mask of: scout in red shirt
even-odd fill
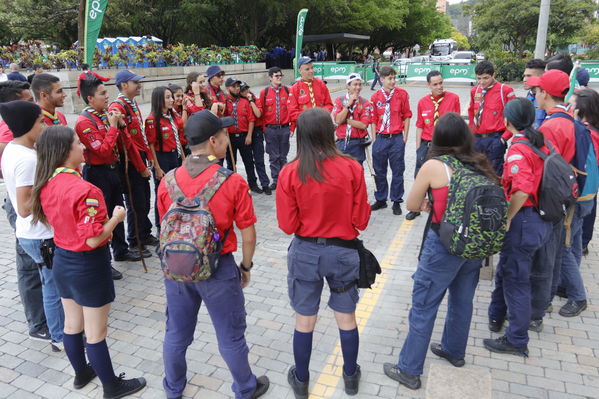
[[[314,78],[314,73],[313,60],[308,57],[302,57],[298,60],[297,65],[301,78],[291,87],[289,95],[288,107],[291,123],[291,132],[294,132],[297,119],[302,112],[308,109],[319,107],[323,108],[331,113],[333,106],[329,90],[324,82],[321,80]]]
[[[283,75],[282,70],[278,67],[271,67],[268,72],[270,85],[261,91],[257,103],[261,111],[265,127],[264,136],[266,144],[265,149],[269,156],[269,160],[271,175],[273,182],[269,188],[275,191],[280,170],[286,164],[290,146],[289,141],[290,136],[288,103],[289,89],[282,84]]]
[[[134,99],[140,95],[142,86],[141,81],[144,77],[133,73],[127,70],[120,70],[115,77],[116,83],[119,93],[116,100],[109,106],[109,110],[117,110],[123,115],[126,128],[143,162],[151,167],[153,166],[153,160],[139,105]],[[136,223],[142,245],[156,246],[159,242],[152,234],[152,224],[148,216],[150,209],[150,191],[149,176],[143,176],[130,164],[128,173],[131,191],[131,199],[128,190],[125,191],[125,203],[127,211],[127,239],[131,247],[137,248],[136,231]],[[123,174],[125,173],[123,161],[121,165]]]
[[[108,82],[111,78],[102,76],[95,72],[90,71],[89,69],[89,65],[87,64],[82,64],[81,67],[83,71],[79,76],[78,78],[77,85],[77,90],[76,92],[77,96],[81,96],[80,90],[80,86],[81,80],[89,78],[93,76],[94,77],[102,81],[103,82]]]
[[[88,105],[81,114],[76,123],[75,130],[85,147],[86,163],[83,174],[85,179],[101,189],[110,214],[115,206],[123,206],[123,194],[124,180],[120,160],[124,160],[124,153],[125,149],[135,169],[144,177],[150,177],[150,172],[125,129],[124,115],[116,110],[107,112],[108,98],[107,90],[101,81],[93,77],[81,81],[80,88],[83,99]],[[112,242],[114,261],[136,261],[142,259],[137,249],[130,249],[125,239],[124,227],[122,223],[116,227]]]
[[[246,327],[244,297],[242,289],[249,285],[252,266],[252,260],[256,244],[255,215],[247,184],[241,176],[223,169],[217,162],[226,155],[229,142],[226,128],[235,122],[230,118],[218,118],[206,109],[190,116],[186,126],[186,134],[192,153],[185,161],[183,166],[172,171],[179,189],[186,197],[197,197],[211,178],[217,173],[228,177],[208,202],[208,207],[221,237],[226,237],[218,262],[218,267],[210,278],[197,282],[181,282],[165,279],[167,315],[164,342],[165,386],[166,396],[170,398],[181,397],[186,385],[186,347],[192,342],[196,323],[189,323],[190,319],[195,319],[201,304],[205,305],[210,313],[220,348],[227,348],[222,352],[234,380],[232,387],[237,397],[242,392],[253,398],[258,398],[268,390],[269,381],[266,376],[256,377],[251,371],[248,359],[248,348],[244,335]],[[168,210],[173,201],[164,178],[158,189],[157,202],[161,218]],[[234,222],[240,230],[242,242],[242,260],[237,267],[233,254],[237,249],[237,238],[233,226]]]
[[[404,156],[405,152],[405,144],[408,138],[409,126],[412,115],[410,108],[408,95],[406,91],[396,86],[395,72],[391,67],[385,66],[380,69],[380,75],[383,87],[371,96],[371,102],[373,106],[372,125],[374,140],[372,148],[372,155],[375,173],[376,190],[375,195],[376,202],[372,206],[373,211],[387,207],[387,199],[389,195],[392,202],[393,202],[393,215],[401,215],[402,211],[400,203],[403,202],[404,186],[404,180],[403,175],[405,168]],[[392,168],[392,177],[390,193],[387,180],[387,169],[388,165]]]
[[[207,93],[209,98],[212,103],[211,108],[211,112],[217,110],[217,116],[222,116],[225,114],[226,106],[226,94],[221,88],[224,81],[225,72],[217,65],[211,65],[206,71],[208,82]],[[215,109],[213,104],[217,104]]]
[[[460,114],[460,107],[459,96],[453,93],[444,90],[443,81],[443,77],[439,71],[432,71],[427,74],[427,84],[432,93],[423,97],[419,100],[417,108],[416,135],[416,165],[414,173],[415,178],[425,160],[432,140],[433,130],[439,119],[445,113],[452,112]],[[410,211],[406,216],[406,220],[411,220],[420,215],[420,212],[414,212]]]
[[[8,102],[17,100],[30,101],[34,101],[33,97],[29,89],[30,87],[27,82],[15,81],[10,80],[8,81],[0,82],[0,102]],[[12,133],[5,123],[4,121],[0,121],[0,158],[1,160],[2,153],[7,144],[13,139]],[[1,178],[1,171],[0,176]]]
[[[328,305],[335,313],[338,326],[344,362],[343,369],[345,391],[351,395],[357,394],[361,372],[357,362],[359,338],[355,315],[355,310],[359,297],[356,282],[359,276],[360,262],[354,239],[367,227],[371,212],[368,202],[363,169],[354,159],[339,152],[334,143],[334,126],[329,113],[325,110],[316,108],[302,113],[298,120],[298,158],[284,167],[280,174],[276,197],[277,219],[281,230],[287,234],[295,234],[288,251],[288,288],[291,305],[295,313],[295,329],[293,338],[294,364],[289,370],[288,379],[296,397],[308,398],[310,354],[312,350],[313,331],[315,327],[325,277],[331,291]]]
[[[495,71],[493,65],[488,61],[482,61],[475,67],[478,83],[471,91],[468,111],[470,128],[475,134],[475,144],[478,151],[487,155],[498,175],[502,176],[505,149],[507,140],[511,137],[511,133],[506,130],[503,120],[503,111],[507,102],[515,97],[515,93],[512,88],[495,80]]]
[[[42,113],[44,116],[44,121],[48,126],[59,125],[67,126],[66,116],[55,109],[64,106],[64,100],[67,96],[67,95],[62,86],[58,77],[47,73],[42,73],[35,76],[31,86],[31,89],[36,99],[38,104],[42,109]]]
[[[205,75],[198,72],[190,72],[187,76],[187,83],[183,105],[183,119],[185,122],[191,114],[198,112],[203,109],[208,109],[217,114],[219,111],[219,102],[214,102],[209,93],[209,84]],[[214,98],[217,98],[217,90],[213,90]],[[218,80],[218,76],[211,80],[214,82]]]
[[[230,170],[235,170],[235,166],[237,161],[237,151],[239,151],[245,167],[248,182],[251,190],[257,193],[262,193],[262,190],[258,187],[255,173],[252,146],[252,139],[255,117],[248,100],[240,96],[240,81],[233,78],[228,78],[226,84],[229,93],[227,97],[226,115],[233,118],[234,124],[228,128],[231,146],[226,154],[227,166]]]
[[[64,347],[75,373],[74,385],[76,389],[81,389],[97,375],[101,381],[105,397],[123,397],[141,390],[146,384],[145,378],[124,379],[115,375],[106,341],[108,318],[110,307],[116,296],[110,270],[110,251],[107,243],[116,227],[124,221],[125,211],[120,205],[115,207],[110,218],[100,189],[82,179],[78,169],[83,160],[84,149],[73,129],[61,126],[54,126],[46,129],[37,142],[38,163],[37,168],[37,180],[32,190],[32,220],[53,226],[56,249],[54,253],[52,270],[57,292],[61,298],[65,314],[64,337]],[[85,95],[87,88],[83,83],[80,91]],[[83,331],[86,337],[86,343],[84,348]],[[86,360],[86,351],[90,364]]]
[[[538,193],[543,173],[544,161],[534,152],[533,147],[547,154],[549,153],[542,135],[532,127],[536,117],[535,107],[531,101],[525,98],[517,98],[507,103],[504,113],[510,133],[515,135],[507,154],[502,181],[509,206],[507,217],[506,235],[495,277],[496,283],[489,309],[489,330],[500,332],[505,319],[510,320],[504,336],[496,339],[483,339],[484,347],[493,352],[528,356],[528,332],[531,321],[531,272],[534,259],[539,251],[543,250],[552,232],[552,223],[542,219],[536,207],[538,203]]]
[[[344,153],[352,156],[362,165],[366,157],[366,148],[369,143],[370,139],[368,132],[368,127],[371,121],[373,108],[370,102],[359,95],[362,89],[362,80],[359,74],[353,73],[347,77],[346,82],[348,93],[343,97],[339,97],[335,99],[334,106],[332,114],[337,124],[336,132],[336,144],[338,149]]]
[[[262,191],[265,195],[271,195],[270,181],[266,172],[264,157],[265,150],[264,145],[264,128],[263,130],[264,121],[261,109],[260,99],[255,96],[250,90],[250,86],[245,82],[241,82],[240,87],[240,96],[248,101],[255,119],[251,145],[252,149],[254,164],[261,188],[258,192]]]

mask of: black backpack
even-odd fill
[[[537,209],[542,219],[551,222],[556,222],[562,219],[565,215],[568,208],[576,203],[576,199],[578,191],[578,185],[576,176],[571,167],[560,154],[556,152],[550,142],[546,139],[545,144],[551,152],[547,154],[533,145],[527,140],[524,141],[518,141],[514,144],[522,144],[527,146],[538,156],[544,161],[544,165],[541,183],[539,190]]]

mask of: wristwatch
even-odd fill
[[[247,268],[243,265],[243,262],[240,262],[239,266],[242,270],[246,272],[250,272],[253,267],[253,261],[252,261],[250,266],[251,267]]]

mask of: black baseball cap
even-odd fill
[[[185,126],[185,135],[190,146],[201,144],[206,141],[220,130],[233,125],[235,120],[231,117],[227,117],[219,118],[211,112],[207,110],[203,110],[191,115],[188,119]]]
[[[240,84],[243,82],[235,78],[230,77],[230,78],[227,79],[225,83],[225,87],[229,87],[237,83]]]

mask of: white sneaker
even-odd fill
[[[53,352],[63,352],[64,350],[64,346],[63,342],[59,342],[52,340],[51,343],[51,348]]]

